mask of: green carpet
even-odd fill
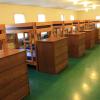
[[[23,100],[100,100],[100,46],[98,45],[96,45],[93,49],[89,49],[84,56],[79,58],[80,59],[74,59],[70,58],[69,61],[69,65],[65,70],[60,73],[56,75],[52,75],[44,73],[42,73],[35,71],[31,68],[29,68],[29,73],[30,91],[30,95],[24,98],[26,99]]]

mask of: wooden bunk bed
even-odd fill
[[[84,20],[80,20],[79,23],[78,27],[78,31],[86,30],[85,29],[85,21]]]
[[[86,49],[91,48],[93,48],[95,45],[95,30],[93,28],[93,23],[90,24],[90,20],[85,20],[84,23],[85,21],[85,26],[84,30],[80,30],[81,32],[85,32],[86,36],[85,35],[86,39]],[[91,28],[91,26],[92,26],[92,27]]]
[[[95,41],[96,43],[100,43],[100,21],[98,20],[92,20],[93,25],[92,23],[91,28],[92,26],[95,30]]]
[[[7,42],[11,41],[9,42],[13,42],[15,46],[14,47],[14,48],[19,49],[26,49],[27,59],[27,64],[34,65],[36,66],[37,62],[36,64],[37,60],[36,62],[36,49],[35,51],[36,47],[35,49],[36,38],[35,27],[35,23],[20,23],[22,24],[7,25],[6,26],[6,33],[9,41]],[[21,34],[22,36],[23,37],[19,39],[18,36],[18,34]],[[15,37],[10,39],[12,40],[9,39],[9,35],[13,36]]]
[[[85,51],[85,36],[84,32],[79,32],[78,29],[79,22],[77,21],[73,21],[75,22],[64,22],[64,34],[67,34],[65,36],[69,37],[68,38],[68,43],[69,49],[68,47],[69,51],[69,55],[72,57],[79,57],[83,55],[84,55]],[[73,28],[74,26],[74,30]]]
[[[63,34],[66,38],[67,34],[68,34],[72,33],[73,29],[71,28],[73,28],[72,21],[64,21],[63,26],[64,27],[63,32]]]
[[[79,30],[79,20],[75,20],[73,21],[72,22],[72,27],[73,25],[72,31],[74,32],[78,32]]]
[[[35,30],[37,38],[37,40],[40,40],[45,39],[51,37],[52,27],[51,26],[51,22],[36,22]]]
[[[38,67],[39,71],[44,72],[50,73],[52,74],[56,74],[63,70],[66,66],[67,64],[68,66],[68,54],[67,50],[68,52],[67,42],[67,38],[63,37],[60,34],[60,32],[58,36],[58,29],[61,29],[60,31],[62,32],[62,27],[61,25],[63,24],[55,22],[54,24],[54,21],[52,26],[52,22],[37,22],[36,25],[36,34],[38,35],[37,46],[37,55]],[[43,32],[43,36],[42,34]]]
[[[85,25],[85,29],[88,29],[89,25],[89,20],[84,20]]]
[[[72,22],[73,28],[73,32],[79,32],[85,29],[85,24],[84,20],[75,20]]]
[[[63,25],[63,21],[52,21],[51,24],[52,29],[52,33],[54,37],[63,37],[63,27],[64,29]]]

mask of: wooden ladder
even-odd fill
[[[27,60],[27,64],[35,65],[36,66],[37,65],[36,60],[33,55],[33,53],[35,50],[33,52],[32,39],[32,32],[27,33],[28,35],[28,40],[26,40],[25,35],[25,33],[23,33],[24,39],[24,49],[26,49],[27,45],[28,43],[29,45],[30,50],[27,51],[27,49],[26,52],[30,52],[31,54],[31,60]]]

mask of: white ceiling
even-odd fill
[[[92,2],[88,5],[89,9],[93,4],[97,4],[99,7],[100,1],[100,0],[79,0],[79,3],[77,4],[73,4],[75,3],[71,2],[76,0],[0,0],[0,3],[17,4],[24,5],[39,6],[45,7],[58,8],[70,9],[77,10],[83,10],[84,8],[84,7],[81,3],[81,2],[85,1],[89,1]]]

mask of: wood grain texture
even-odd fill
[[[51,40],[53,39],[48,39],[44,41],[40,40],[42,41],[37,41],[37,47],[38,57],[36,58],[38,58],[37,62],[38,60],[38,65],[39,71],[44,72],[56,74],[57,73],[64,69],[66,66],[67,64],[68,66],[68,49],[67,44],[68,46],[67,42],[67,38],[59,38],[61,39],[56,38],[55,39]]]
[[[88,29],[90,30],[84,30],[85,34],[85,39],[86,49],[91,48],[93,48],[95,45],[95,33],[93,29]]]
[[[27,71],[26,60],[25,62],[26,58],[26,55],[24,50],[20,50],[10,49],[12,50],[5,51],[1,50],[3,51],[0,51],[0,100],[19,100],[23,98],[24,96],[28,95],[29,91],[28,75]]]
[[[68,48],[69,52],[69,55],[72,57],[79,57],[84,55],[85,53],[85,34],[80,32],[76,32],[78,33],[73,33],[65,35],[68,37],[68,44],[69,50]]]

